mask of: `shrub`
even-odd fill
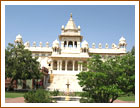
[[[52,93],[53,96],[58,96],[60,92],[58,91],[60,90],[54,89],[54,91]]]
[[[53,101],[49,92],[46,92],[46,91],[42,89],[37,89],[39,90],[33,91],[34,90],[30,91],[24,95],[25,101],[28,103],[52,103]]]

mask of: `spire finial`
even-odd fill
[[[72,12],[70,15],[71,19],[72,17]]]

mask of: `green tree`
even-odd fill
[[[132,52],[129,52],[124,56],[121,57],[120,64],[121,64],[120,67],[121,70],[120,73],[121,74],[118,78],[118,84],[119,84],[121,89],[126,93],[128,93],[133,92],[131,93],[135,94],[135,48],[133,47],[131,51]]]
[[[24,80],[31,79],[35,78],[33,79],[39,79],[41,74],[40,71],[40,67],[39,69],[40,65],[38,61],[37,63],[37,58],[33,58],[32,55],[32,54],[29,50],[25,49],[24,45],[23,45],[19,43],[15,45],[10,43],[9,43],[7,48],[5,50],[5,78],[11,78],[11,82],[10,87],[15,79],[17,81],[19,79]]]
[[[133,55],[135,55],[135,47],[134,45],[130,53]]]
[[[88,64],[87,65],[88,71],[84,72],[80,72],[77,76],[78,76],[80,86],[83,87],[83,91],[84,91],[81,101],[82,102],[88,102],[105,103],[112,102],[117,99],[117,98],[123,94],[127,94],[127,93],[135,91],[135,82],[134,84],[135,76],[135,57],[130,53],[127,54],[123,56],[119,56],[108,58],[107,56],[103,61],[100,55],[93,55],[91,59],[88,60]]]

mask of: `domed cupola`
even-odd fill
[[[119,48],[125,48],[127,44],[125,38],[122,36],[119,41]]]
[[[23,43],[22,38],[22,37],[19,33],[16,37],[15,43]]]
[[[59,41],[56,39],[57,40],[53,41],[53,49],[54,47],[59,48]]]
[[[82,48],[88,48],[88,43],[85,39],[82,43]]]
[[[89,48],[88,43],[88,42],[84,40],[82,43],[82,47],[80,48],[82,48],[82,52],[85,53],[87,53]]]
[[[52,46],[53,52],[59,53],[59,41],[56,39],[57,40],[53,41],[53,45]]]

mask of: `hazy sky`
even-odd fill
[[[81,35],[83,36],[83,40],[86,40],[89,44],[90,47],[92,47],[92,43],[95,43],[97,48],[99,43],[103,43],[102,44],[103,49],[108,42],[110,49],[113,42],[114,43],[118,45],[119,39],[123,36],[125,37],[127,44],[127,50],[131,50],[132,46],[136,45],[135,44],[135,6],[131,5],[127,6],[128,5],[111,5],[113,6],[107,5],[102,6],[98,5],[90,5],[86,6],[75,5],[77,6],[71,5],[57,5],[59,6],[49,5],[51,6],[45,5],[41,6],[37,5],[36,6],[30,5],[31,6],[22,5],[18,6],[14,5],[7,5],[5,9],[6,27],[5,45],[7,46],[9,42],[13,43],[16,37],[16,35],[21,34],[24,42],[29,41],[31,46],[35,40],[38,46],[40,41],[42,42],[44,47],[46,42],[49,42],[50,46],[52,46],[52,42],[56,39],[58,39],[58,35],[62,34],[61,33],[61,26],[63,25],[65,26],[70,17],[70,13],[72,13],[74,21],[77,27],[79,24],[81,27]]]

